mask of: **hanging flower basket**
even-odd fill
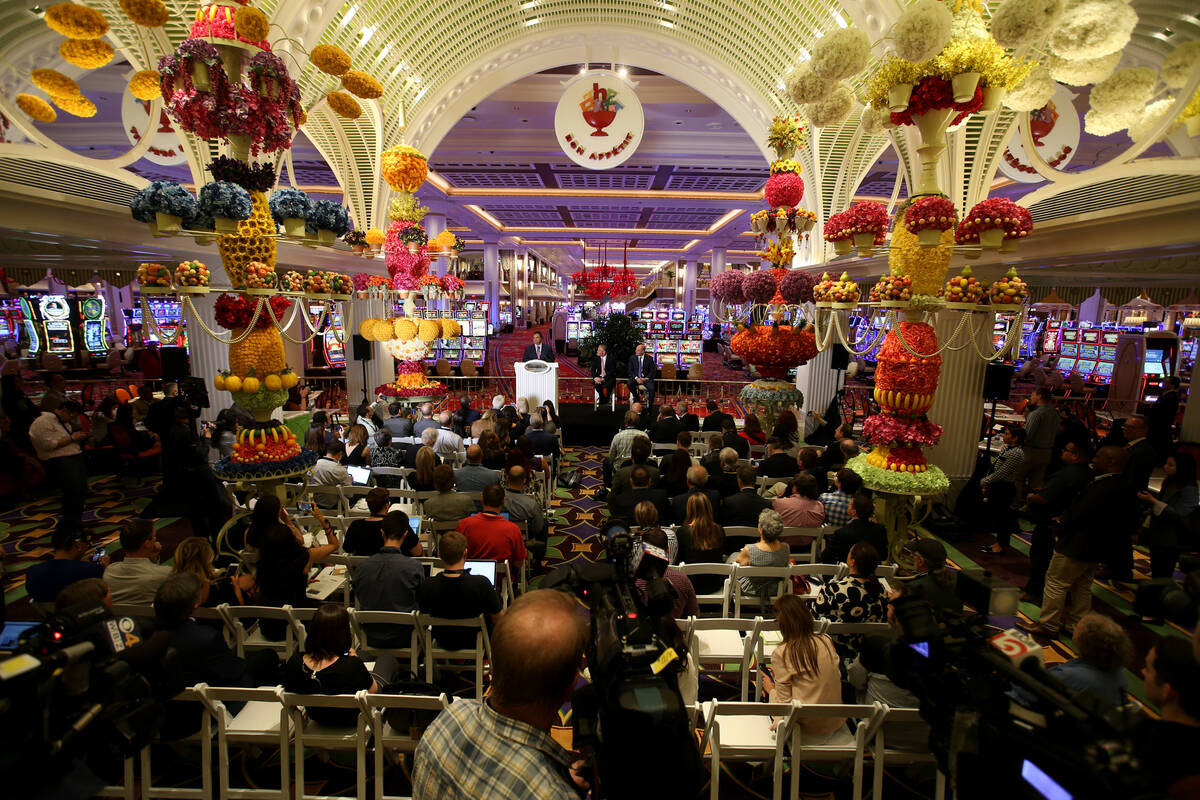
[[[952,90],[955,103],[966,103],[971,101],[979,84],[980,77],[979,73],[973,72],[968,72],[953,76],[952,81]]]
[[[301,238],[305,236],[305,227],[306,219],[299,217],[288,217],[283,220],[283,227],[286,235],[292,237]]]
[[[869,232],[867,233],[857,233],[853,234],[854,247],[860,255],[868,255],[872,252],[876,237],[876,234]]]
[[[325,245],[332,245],[336,242],[337,235],[333,230],[323,229],[318,229],[317,236],[318,243]]]
[[[908,107],[913,89],[913,84],[898,84],[891,87],[888,91],[888,104],[889,110],[896,113],[902,112]]]
[[[214,228],[217,233],[222,234],[236,234],[238,230],[238,220],[227,217],[217,216],[214,219]]]
[[[853,249],[853,242],[849,239],[840,239],[833,242],[836,255],[848,255]]]
[[[161,212],[156,212],[157,234],[164,234],[177,233],[181,228],[182,217]]]
[[[982,248],[992,250],[998,250],[1003,242],[1005,233],[1003,228],[990,228],[979,231],[979,240]]]

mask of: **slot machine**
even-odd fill
[[[1166,378],[1176,374],[1175,366],[1180,350],[1178,337],[1172,333],[1157,331],[1145,335],[1145,354],[1143,364],[1143,388],[1141,401],[1152,404],[1162,394]]]
[[[14,298],[1,298],[0,303],[0,339],[9,341],[18,346],[23,334],[22,314],[18,300]]]
[[[1041,351],[1049,356],[1058,353],[1059,349],[1059,339],[1062,323],[1060,320],[1048,320],[1042,336]]]
[[[344,368],[346,363],[345,348],[345,334],[342,316],[340,311],[334,309],[329,315],[325,328],[321,336],[322,344],[327,365],[332,368]]]
[[[28,351],[30,355],[34,355],[42,351],[44,343],[34,302],[26,297],[22,297],[18,300],[21,316],[21,321],[24,327],[29,343]]]
[[[1019,355],[1023,359],[1028,359],[1033,357],[1037,354],[1039,342],[1041,335],[1042,323],[1039,319],[1027,318],[1022,324],[1022,328]]]
[[[1076,365],[1076,370],[1085,381],[1090,381],[1100,359],[1100,339],[1102,330],[1093,328],[1080,331],[1079,352],[1079,359]]]
[[[75,346],[70,305],[65,296],[59,295],[44,295],[38,300],[37,309],[44,346],[47,352],[62,355],[74,354]]]
[[[1059,350],[1059,357],[1056,365],[1059,372],[1066,378],[1075,368],[1079,354],[1079,330],[1073,327],[1063,326],[1060,333]]]
[[[1116,331],[1102,330],[1100,339],[1098,359],[1093,376],[1093,381],[1098,384],[1107,386],[1112,383],[1113,376],[1116,368],[1120,333]]]
[[[108,350],[108,323],[106,303],[102,296],[85,297],[79,301],[79,307],[83,340],[85,348],[93,354],[106,354]]]

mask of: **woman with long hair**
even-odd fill
[[[676,449],[662,458],[660,465],[659,488],[665,490],[669,498],[687,492],[688,488],[686,476],[688,471],[693,464],[690,452],[691,436],[690,432],[680,430],[676,442]]]
[[[547,398],[542,404],[542,415],[544,420],[543,431],[548,434],[555,434],[560,424],[556,411],[554,402]]]
[[[785,409],[780,413],[770,434],[771,438],[778,438],[786,442],[789,448],[798,441],[798,421],[794,412],[790,409]]]
[[[753,445],[765,445],[767,437],[762,428],[761,423],[756,415],[752,413],[747,413],[744,420],[743,429],[739,435],[748,441]]]
[[[332,527],[326,530],[328,544],[307,548],[294,530],[282,524],[276,524],[266,531],[262,538],[257,569],[255,575],[258,592],[255,603],[259,605],[281,607],[285,605],[296,607],[312,607],[306,593],[309,572],[312,567],[337,550],[339,546],[338,537]],[[265,638],[277,641],[283,639],[287,622],[263,619],[259,624]]]
[[[507,456],[506,450],[501,446],[501,439],[493,429],[488,429],[483,431],[477,442],[483,452],[482,465],[489,469],[505,469]]]
[[[509,450],[504,467],[506,471],[513,466],[521,466],[525,469],[527,474],[532,476],[534,472],[541,471],[549,478],[549,472],[548,465],[538,456],[534,453],[532,440],[527,435],[520,435],[517,439],[513,447]]]
[[[359,421],[352,425],[348,430],[344,446],[344,454],[340,463],[349,466],[366,466],[370,464],[369,430]]]
[[[496,415],[495,411],[489,408],[483,412],[480,418],[472,422],[470,426],[470,437],[478,441],[482,436],[484,432],[490,432],[494,430]]]
[[[1165,476],[1158,496],[1146,490],[1139,492],[1138,498],[1149,507],[1148,525],[1139,536],[1139,542],[1149,548],[1152,578],[1170,578],[1174,576],[1176,563],[1191,534],[1190,521],[1200,501],[1197,485],[1197,462],[1191,453],[1180,450],[1167,458],[1163,466]]]
[[[804,704],[840,704],[842,700],[841,689],[840,660],[833,641],[828,635],[816,633],[814,618],[803,598],[786,593],[775,602],[776,617],[782,641],[771,654],[771,673],[764,677],[764,686],[768,689],[771,703],[787,703],[795,699]],[[850,733],[845,727],[845,718],[816,718],[801,721],[801,727],[806,744],[826,744],[841,732],[848,738]]]
[[[874,546],[867,542],[861,541],[852,547],[847,558],[850,574],[842,579],[828,582],[823,585],[813,607],[814,613],[819,617],[836,622],[861,623],[886,621],[886,600],[882,585],[876,575],[880,557]],[[853,659],[862,643],[863,635],[840,635],[834,638],[840,656]]]
[[[725,559],[725,534],[722,526],[716,523],[711,502],[704,492],[696,492],[689,497],[686,504],[686,522],[675,530],[679,545],[680,563],[722,563]],[[698,593],[707,594],[719,592],[724,581],[724,577],[717,575],[696,575],[692,579]]]
[[[224,603],[235,605],[244,605],[254,588],[254,578],[246,572],[230,578],[219,576],[214,565],[215,554],[211,544],[206,538],[194,536],[185,539],[177,546],[173,558],[173,573],[192,573],[199,579],[201,586],[201,605],[214,607]]]
[[[634,538],[634,550],[636,554],[641,551],[643,536],[651,530],[660,530],[658,510],[654,504],[648,501],[642,501],[637,504],[634,510],[635,524],[632,530]],[[667,550],[670,564],[678,563],[679,543],[677,535],[672,531],[664,531],[667,541]],[[639,557],[635,557],[635,566]]]
[[[378,691],[379,684],[352,648],[349,616],[345,607],[336,603],[326,603],[319,607],[305,627],[306,632],[304,652],[295,652],[284,668],[284,687],[293,693],[335,695],[352,694],[365,689],[373,693]],[[359,717],[357,709],[314,707],[308,709],[308,716],[318,724],[337,727],[349,727],[354,725]]]
[[[427,446],[419,448],[415,461],[416,465],[415,472],[410,474],[408,478],[411,488],[415,491],[435,491],[434,471],[438,461],[433,449]]]

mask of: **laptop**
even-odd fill
[[[368,485],[372,473],[368,467],[354,466],[347,466],[347,471],[351,478],[354,485],[359,486],[363,486]]]
[[[37,621],[9,621],[4,623],[3,627],[0,631],[0,652],[12,652],[18,649],[18,642],[19,638],[24,632],[43,624]]]
[[[472,575],[482,576],[488,579],[491,584],[495,587],[497,576],[497,562],[492,560],[467,560],[464,565],[465,571]]]

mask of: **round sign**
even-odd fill
[[[152,102],[139,100],[127,90],[123,92],[121,109],[123,129],[131,145],[137,145],[150,127],[151,143],[143,157],[156,164],[166,166],[180,165],[186,162],[186,158],[176,133],[165,111],[160,109],[158,118],[153,126],[149,125],[149,113]]]
[[[1059,85],[1051,101],[1041,108],[1029,114],[1032,137],[1038,153],[1052,168],[1061,169],[1069,163],[1078,150],[1081,132],[1079,116],[1073,103],[1075,94],[1065,86]],[[999,166],[1001,171],[1012,180],[1028,183],[1039,183],[1045,180],[1029,162],[1029,158],[1025,151],[1023,135],[1020,124],[1010,139]]]
[[[572,161],[589,169],[602,170],[613,168],[627,161],[634,153],[642,140],[645,122],[642,107],[631,84],[614,73],[598,71],[581,74],[567,83],[555,111],[555,132],[559,145]]]

